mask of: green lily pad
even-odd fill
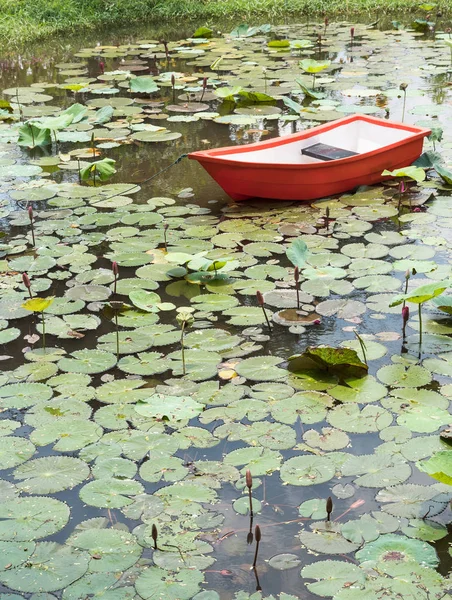
[[[68,506],[64,503],[58,500],[50,498],[32,497],[18,498],[7,505],[4,502],[0,507],[0,539],[7,541],[26,541],[44,538],[55,533],[64,527],[69,519],[70,511]]]

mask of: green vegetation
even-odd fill
[[[332,0],[327,3],[322,0],[294,0],[290,3],[285,0],[0,0],[0,41],[9,45],[17,45],[61,32],[78,32],[103,26],[137,22],[160,22],[164,20],[181,18],[188,19],[223,19],[227,17],[253,17],[279,18],[290,15],[321,14],[327,9],[329,16],[340,14],[341,16],[370,11],[374,14],[417,9],[420,3],[416,0],[351,0],[345,4],[340,0]]]

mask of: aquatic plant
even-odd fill
[[[298,63],[302,70],[307,73],[312,74],[313,79],[312,80],[312,88],[315,89],[315,84],[316,78],[316,74],[326,69],[331,65],[331,61],[317,61],[313,59],[304,59]]]
[[[261,292],[260,291],[256,291],[257,302],[262,309],[267,325],[268,328],[271,333],[272,329],[265,307],[265,303],[264,298]]]
[[[104,182],[111,178],[116,172],[115,166],[116,161],[109,158],[106,158],[99,160],[92,163],[88,166],[81,169],[80,174],[82,181],[90,181],[95,188],[98,181]]]
[[[35,297],[31,298],[22,304],[22,307],[28,311],[40,313],[41,314],[42,328],[42,336],[43,348],[44,354],[46,351],[46,341],[45,318],[44,313],[46,309],[50,307],[54,301],[54,296],[44,298],[40,297]]]
[[[444,281],[434,282],[430,284],[421,285],[410,292],[394,297],[389,306],[394,307],[406,302],[416,304],[418,305],[419,331],[419,346],[422,347],[422,305],[440,295],[451,286],[451,281],[445,279]]]
[[[185,343],[184,338],[186,329],[190,328],[194,322],[194,318],[191,311],[186,309],[181,309],[178,313],[176,319],[180,327],[181,331],[180,343],[181,345],[182,369],[182,373],[184,377],[186,374],[185,349]]]

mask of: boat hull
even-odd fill
[[[430,130],[382,120],[362,115],[353,115],[348,117],[295,134],[253,144],[191,153],[189,157],[199,162],[211,176],[233,200],[239,201],[254,198],[300,201],[313,200],[345,192],[362,185],[369,185],[378,183],[385,179],[381,174],[385,169],[392,170],[410,165],[421,155],[424,137],[430,134]],[[384,147],[343,159],[305,164],[297,164],[246,162],[234,158],[237,154],[255,150],[276,148],[281,145],[315,136],[329,131],[341,125],[352,123],[359,120],[385,127],[401,129],[410,133],[411,137]]]

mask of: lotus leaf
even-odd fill
[[[101,373],[110,369],[116,364],[116,357],[111,353],[99,350],[79,350],[72,353],[70,358],[62,358],[58,363],[58,367],[63,371],[74,373],[83,373],[90,374]]]
[[[188,600],[194,596],[199,590],[199,586],[203,581],[203,574],[196,570],[182,569],[175,571],[169,571],[155,567],[149,567],[141,573],[136,582],[136,588],[140,596],[146,600],[165,598],[169,600]]]
[[[35,452],[35,446],[27,439],[20,437],[7,436],[9,437],[0,437],[0,469],[9,469],[27,461]]]
[[[316,582],[307,584],[309,591],[320,596],[325,597],[333,596],[344,587],[352,587],[364,583],[365,579],[365,574],[358,566],[344,561],[329,560],[327,561],[319,561],[306,566],[301,570],[301,577],[309,579],[316,579]]]
[[[341,526],[334,523],[327,523],[325,527],[321,527],[325,524],[319,523],[319,529],[313,532],[303,531],[299,535],[301,543],[307,548],[312,551],[327,554],[347,554],[353,552],[359,548],[359,544],[353,543],[345,539],[340,532]],[[314,523],[314,527],[318,524]]]
[[[364,562],[368,560],[375,560],[376,562],[395,561],[414,561],[424,566],[436,567],[438,563],[438,559],[435,550],[428,544],[424,542],[393,534],[387,534],[379,537],[379,539],[369,543],[356,553],[356,557],[360,562]]]
[[[142,552],[142,548],[138,544],[134,536],[127,532],[114,529],[103,529],[100,537],[98,529],[86,529],[80,532],[76,532],[68,539],[67,544],[80,550],[88,551],[94,559],[90,563],[90,571],[99,572],[106,572],[124,570],[134,565],[138,560]]]
[[[281,466],[281,478],[284,482],[292,485],[309,486],[328,481],[334,476],[336,469],[333,462],[326,456],[299,456],[288,460]]]
[[[89,468],[86,463],[76,458],[60,456],[46,457],[30,461],[17,468],[14,472],[14,479],[21,481],[18,486],[23,492],[34,494],[48,494],[57,492],[74,487],[86,479],[89,475]]]
[[[308,347],[303,354],[290,357],[289,370],[295,374],[317,368],[325,371],[328,373],[336,373],[342,377],[357,377],[364,376],[367,372],[368,368],[366,364],[361,362],[357,354],[354,350],[348,349],[325,347]]]
[[[44,538],[55,533],[63,528],[68,523],[70,512],[69,507],[64,503],[56,499],[40,497],[29,497],[25,498],[17,498],[12,502],[0,504],[0,539],[7,541],[26,541]]]
[[[150,395],[144,402],[138,402],[136,406],[136,411],[143,416],[172,422],[180,420],[193,418],[203,410],[203,405],[195,401],[189,397],[178,397],[166,396],[159,394]]]
[[[452,485],[452,452],[449,450],[445,450],[434,454],[429,460],[418,462],[417,465],[419,469],[427,473],[432,477],[442,483]]]
[[[133,497],[143,492],[143,486],[136,481],[124,479],[123,480],[113,479],[99,479],[86,484],[80,491],[80,497],[83,502],[91,506],[107,508],[120,508],[128,505],[133,502]]]

